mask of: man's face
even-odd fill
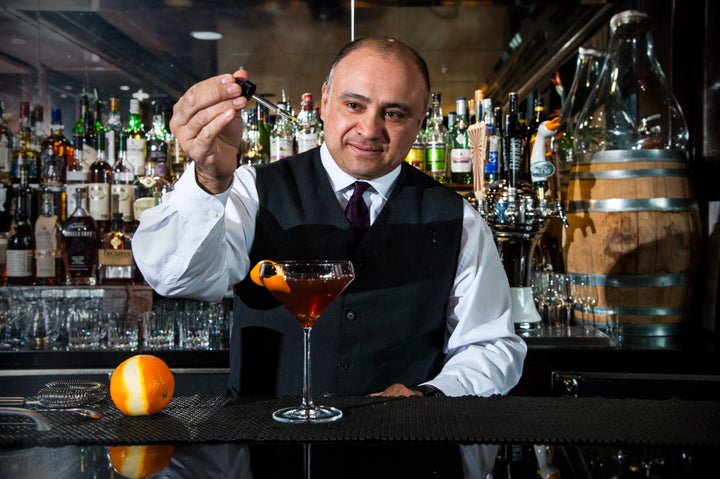
[[[324,127],[325,141],[334,160],[343,171],[357,178],[371,179],[385,175],[402,162],[413,143],[425,117],[426,92],[422,76],[415,65],[409,60],[396,54],[384,55],[368,47],[362,47],[352,52],[338,63],[332,76],[330,87],[323,85],[321,110]]]

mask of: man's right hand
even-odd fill
[[[185,152],[195,163],[196,179],[200,187],[212,194],[217,194],[226,190],[232,182],[233,175],[237,167],[237,151],[241,142],[243,127],[240,110],[247,105],[248,99],[240,95],[242,90],[235,80],[246,81],[248,77],[246,70],[239,70],[232,74],[225,74],[213,77],[193,85],[175,104],[170,124],[171,131]]]

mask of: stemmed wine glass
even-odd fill
[[[297,318],[303,330],[304,340],[303,396],[301,406],[285,408],[273,412],[273,419],[286,423],[313,423],[334,421],[342,418],[342,411],[334,407],[316,406],[313,402],[311,390],[311,364],[310,343],[311,329],[318,318],[354,279],[354,271],[352,263],[346,260],[330,261],[321,260],[303,261],[273,261],[265,260],[258,263],[251,272],[251,277],[257,284],[265,286],[285,308]]]

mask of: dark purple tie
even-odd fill
[[[354,182],[354,190],[345,210],[345,214],[353,228],[356,230],[367,230],[370,226],[370,220],[369,211],[362,197],[364,191],[370,187],[370,184],[366,182]]]

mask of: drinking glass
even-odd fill
[[[334,421],[342,418],[342,411],[334,407],[315,405],[312,398],[311,385],[311,366],[310,339],[312,327],[317,319],[354,279],[354,271],[352,263],[346,260],[334,261],[314,260],[316,261],[285,261],[281,262],[263,261],[258,264],[259,278],[262,283],[288,311],[295,316],[303,330],[304,344],[303,393],[302,403],[297,407],[290,407],[277,410],[272,414],[275,420],[286,423],[313,423]]]

